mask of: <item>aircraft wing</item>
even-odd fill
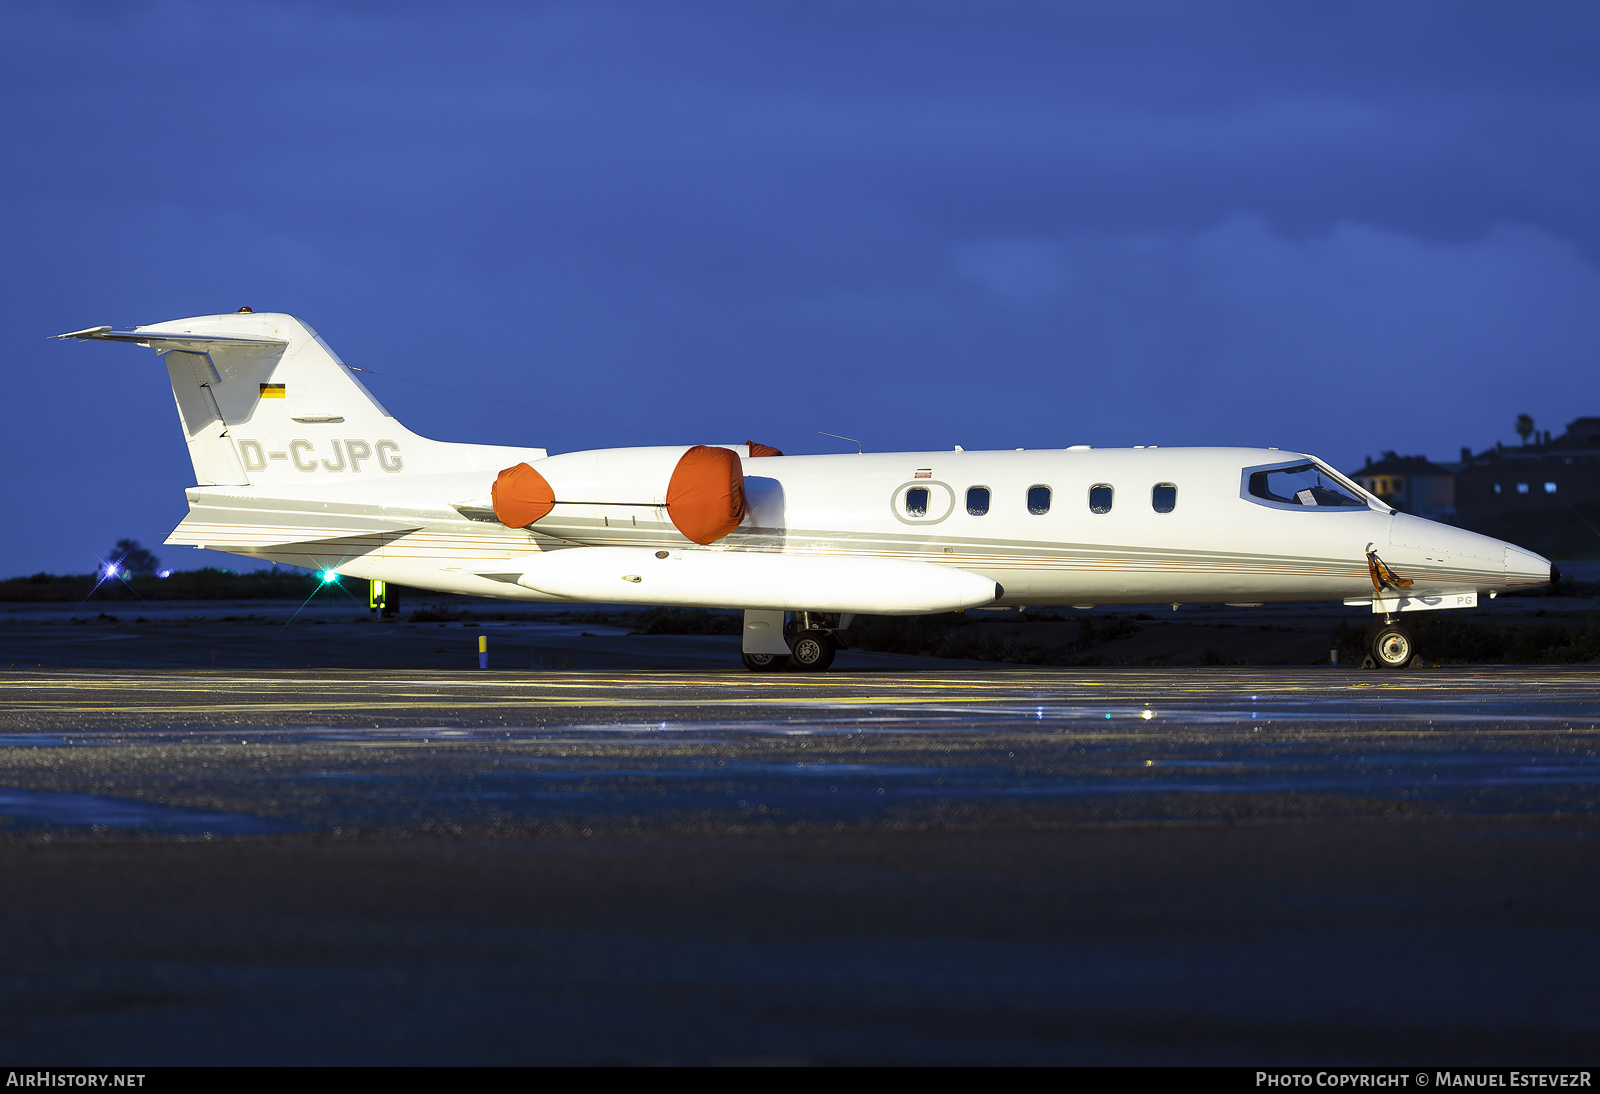
[[[989,605],[1004,596],[1004,588],[989,576],[951,566],[905,559],[617,547],[585,547],[544,552],[469,571],[502,582],[518,567],[523,571],[511,580],[522,587],[583,603],[742,608],[746,610],[788,610],[791,604],[821,605],[816,611],[911,615],[958,610]]]
[[[108,326],[100,326],[55,336],[61,339],[89,339],[132,343],[160,350],[182,350],[205,353],[214,348],[237,346],[283,347],[288,343],[283,339],[249,336],[200,334],[139,329],[128,331],[117,331]]]

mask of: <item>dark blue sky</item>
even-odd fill
[[[1,331],[6,367],[0,573],[86,570],[113,540],[130,534],[154,547],[183,515],[191,472],[162,368],[150,350],[47,342],[47,335],[100,323],[123,326],[249,306],[301,315],[349,362],[385,373],[370,385],[408,427],[439,438],[575,448],[758,439],[792,452],[839,451],[818,429],[863,438],[869,449],[1254,444],[1313,450],[1347,467],[1387,447],[1453,460],[1460,446],[1511,440],[1519,411],[1551,429],[1600,409],[1600,9],[1591,4],[862,3],[298,4],[10,3],[0,8]],[[195,565],[202,555],[156,547],[169,563]],[[476,400],[406,380],[478,392]]]

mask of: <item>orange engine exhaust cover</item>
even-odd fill
[[[493,486],[491,494],[496,517],[508,527],[526,527],[547,515],[553,508],[555,501],[553,490],[544,477],[526,462],[501,471]]]
[[[668,485],[667,498],[668,514],[672,522],[687,539],[702,545],[708,545],[725,536],[739,525],[745,510],[742,467],[739,457],[729,449],[709,446],[696,446],[687,450],[677,463]]]

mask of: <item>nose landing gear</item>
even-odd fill
[[[1395,670],[1405,668],[1412,663],[1416,655],[1415,641],[1409,630],[1398,624],[1390,622],[1377,627],[1371,632],[1369,640],[1369,660],[1371,667]]]
[[[1386,615],[1384,623],[1369,632],[1369,653],[1363,668],[1403,669],[1412,663],[1416,656],[1414,639],[1408,630],[1393,621],[1392,615]],[[1366,553],[1374,595],[1373,605],[1377,606],[1386,589],[1396,595],[1399,590],[1413,586],[1414,581],[1398,576],[1377,554],[1369,542]]]

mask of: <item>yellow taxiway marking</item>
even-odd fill
[[[15,709],[73,714],[115,713],[120,714],[167,714],[190,713],[223,714],[231,712],[369,710],[412,710],[440,707],[455,709],[480,709],[537,706],[556,708],[597,707],[791,706],[924,705],[949,703],[949,697],[872,697],[863,696],[795,700],[774,698],[636,699],[571,699],[525,700],[516,703],[506,700],[448,700],[432,703],[408,701],[326,701],[241,703],[235,702],[195,704],[143,705],[116,704],[67,706],[45,701],[19,703]],[[996,703],[1009,701],[997,698],[975,698],[967,702]]]
[[[574,686],[504,689],[497,688],[411,687],[401,689],[377,687],[308,689],[303,686],[253,689],[265,693],[260,700],[242,699],[237,692],[251,689],[242,687],[218,694],[219,689],[166,686],[127,687],[105,684],[27,689],[34,694],[11,693],[0,700],[0,709],[32,709],[93,696],[112,709],[118,693],[147,696],[152,692],[195,697],[195,709],[221,709],[231,705],[261,706],[288,691],[322,691],[285,700],[297,706],[337,705],[363,701],[352,697],[367,689],[383,693],[368,702],[406,704],[495,703],[728,703],[783,704],[863,701],[909,703],[952,701],[972,703],[1009,702],[1071,702],[1092,698],[1077,688],[1045,687],[1021,688],[976,688],[947,686],[912,688],[890,685],[861,685],[781,691],[725,688],[703,689],[699,695],[681,697],[682,687],[632,687],[619,697],[616,688]],[[1123,686],[1099,685],[1092,696],[1102,702],[1121,696],[1196,701],[1236,700],[1246,693],[1281,700],[1311,693],[1325,700],[1338,698],[1341,692],[1301,688],[1181,689],[1146,683]],[[1594,689],[1544,686],[1541,697],[1590,691]],[[1350,698],[1378,698],[1370,691],[1359,694],[1342,693]],[[1481,694],[1460,695],[1462,701],[1480,700]],[[1406,689],[1411,694],[1427,694],[1435,689]]]
[[[1551,673],[1455,672],[1440,675],[1410,674],[1356,680],[1335,678],[1283,679],[1278,674],[1234,675],[1224,679],[1197,678],[1189,673],[1153,670],[1136,675],[1111,674],[1098,678],[1085,678],[1069,671],[1043,673],[1008,672],[964,677],[952,674],[933,679],[890,675],[769,678],[751,675],[667,675],[662,673],[528,676],[457,674],[425,676],[379,672],[355,676],[311,677],[295,674],[253,676],[186,672],[180,674],[54,673],[0,675],[8,690],[24,687],[93,688],[150,687],[300,687],[379,686],[503,688],[673,688],[688,685],[702,688],[789,691],[823,686],[842,687],[950,688],[1004,690],[1041,686],[1067,689],[1127,687],[1157,685],[1204,692],[1250,690],[1338,690],[1387,686],[1399,688],[1449,688],[1471,683],[1520,687],[1537,680],[1590,688],[1600,682],[1600,671]]]

